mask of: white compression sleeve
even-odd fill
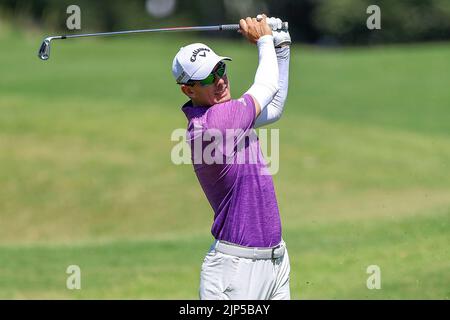
[[[273,99],[267,107],[263,110],[257,118],[255,122],[254,128],[256,128],[272,123],[276,121],[281,117],[288,92],[289,72],[290,50],[290,46],[286,46],[275,49],[277,57],[279,72],[279,89],[277,93]]]
[[[258,39],[257,44],[258,47],[259,63],[256,73],[254,83],[246,93],[252,95],[254,99],[256,99],[260,105],[262,110],[271,102],[278,89],[278,67],[275,49],[273,43],[273,35],[265,35]]]

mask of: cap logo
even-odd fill
[[[206,52],[204,51],[210,52],[210,49],[206,48],[199,48],[195,50],[194,50],[190,59],[191,62],[195,62],[198,55],[202,57],[206,57]]]

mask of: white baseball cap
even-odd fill
[[[227,57],[218,56],[211,48],[204,44],[200,43],[194,43],[181,48],[174,58],[172,66],[172,72],[178,84],[186,83],[190,80],[202,80],[208,77],[218,62],[225,60],[232,60],[231,58]]]

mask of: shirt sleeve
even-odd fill
[[[208,128],[214,128],[223,131],[227,129],[241,129],[245,131],[253,128],[254,124],[256,111],[253,99],[250,95],[244,94],[240,99],[227,101],[229,102],[219,104],[212,107],[208,111],[207,120],[206,120]]]

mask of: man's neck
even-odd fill
[[[198,102],[191,99],[192,106],[195,107],[211,107],[203,104],[198,103]]]

